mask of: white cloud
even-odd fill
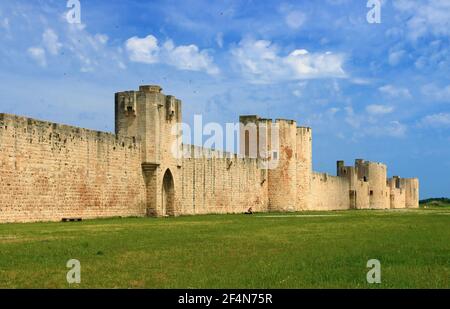
[[[384,94],[394,98],[409,98],[412,96],[407,88],[396,87],[392,85],[388,84],[384,86],[378,88],[379,91]]]
[[[165,57],[167,64],[172,65],[181,70],[204,71],[212,75],[219,73],[219,69],[214,65],[213,60],[205,50],[201,51],[199,49],[196,45],[182,45],[175,47],[172,41],[169,40],[163,45],[167,56]]]
[[[344,77],[345,75],[343,68],[342,70],[343,56],[332,54],[331,52],[311,54],[302,48],[301,50],[294,50],[288,57],[284,58],[284,62],[290,65],[291,69],[294,71],[295,75],[298,79],[307,78],[332,77]]]
[[[404,56],[405,52],[404,50],[397,50],[395,51],[391,51],[389,54],[388,61],[391,66],[395,66],[399,64]]]
[[[63,45],[59,42],[57,34],[53,30],[49,28],[50,29],[46,29],[42,35],[42,43],[43,47],[41,46],[30,47],[27,51],[30,57],[37,62],[40,66],[45,67],[47,66],[47,54],[46,50],[52,55],[57,55],[62,46]]]
[[[63,48],[65,53],[70,53],[73,57],[68,59],[79,65],[80,72],[93,72],[103,61],[103,67],[111,67],[111,63],[115,64],[120,68],[124,67],[120,53],[116,50],[107,48],[108,36],[103,34],[91,34],[86,29],[86,25],[82,24],[73,24],[63,23],[66,27],[60,28],[61,39],[53,29],[48,28],[43,32],[40,46],[31,47],[28,51],[29,55],[43,67],[47,66],[47,63],[51,60],[50,56],[58,56]]]
[[[450,113],[440,113],[436,114],[428,115],[424,117],[423,117],[419,124],[422,126],[436,128],[443,128],[450,127]]]
[[[127,40],[125,45],[131,61],[135,62],[151,64],[156,63],[164,63],[175,67],[181,70],[200,71],[204,71],[211,75],[218,74],[219,70],[206,50],[200,50],[195,44],[175,46],[172,40],[168,40],[161,46],[159,46],[158,41],[154,36],[150,35],[144,38],[133,37]]]
[[[367,113],[368,113],[371,115],[383,115],[388,114],[393,112],[394,108],[395,107],[383,105],[371,104],[373,105],[368,105],[366,108]]]
[[[450,84],[441,88],[432,83],[430,84],[424,85],[421,89],[422,94],[432,99],[432,100],[441,101],[450,101]]]
[[[303,12],[296,10],[293,11],[288,13],[285,18],[286,24],[291,28],[297,30],[304,24],[306,20],[306,16]]]
[[[46,53],[44,49],[40,47],[30,47],[27,51],[31,58],[37,62],[40,66],[45,67],[47,64],[46,57]]]
[[[286,56],[279,55],[279,48],[270,41],[264,40],[243,39],[237,47],[231,50],[235,62],[238,66],[245,77],[256,83],[270,83],[279,81],[334,77],[339,78],[347,76],[342,68],[344,60],[343,55],[329,52],[321,53],[310,53],[304,49],[296,49]]]
[[[139,38],[135,36],[127,40],[125,44],[131,61],[145,63],[150,64],[159,62],[158,52],[159,54],[159,48],[157,39],[153,35],[149,35],[144,38]]]
[[[98,52],[103,50],[109,39],[109,37],[107,35],[103,34],[97,34],[93,35],[87,35],[86,38],[86,45],[90,47],[94,52]]]
[[[93,37],[95,37],[96,41],[100,43],[101,44],[106,44],[108,42],[109,38],[107,35],[103,34],[97,34]]]
[[[414,41],[428,35],[450,37],[450,14],[448,13],[450,10],[450,1],[446,0],[410,1],[412,0],[397,0],[393,2],[395,8],[399,11],[407,14],[408,18],[407,26],[409,38]]]
[[[368,136],[381,137],[385,136],[399,138],[406,136],[407,126],[396,120],[386,121],[383,119],[379,119],[375,117],[368,111],[369,115],[355,113],[351,105],[344,108],[346,115],[344,121],[354,129],[354,137],[363,137]],[[372,107],[368,107],[369,110],[373,109],[372,112],[374,112],[378,115],[390,113],[390,108],[385,108],[385,106],[377,105],[372,105]]]
[[[294,96],[299,98],[303,96],[304,92],[305,89],[308,84],[308,82],[306,81],[301,81],[296,84],[296,89],[293,90],[292,93]]]
[[[340,108],[334,107],[330,108],[326,111],[326,113],[330,118],[333,118],[340,110]]]
[[[48,29],[43,33],[42,38],[43,44],[49,53],[53,55],[57,55],[59,51],[62,47],[62,44],[59,42],[57,34],[51,29]]]
[[[351,78],[349,81],[354,84],[359,85],[370,85],[373,81],[371,79],[355,77],[356,78]]]
[[[93,72],[99,68],[108,69],[114,67],[119,68],[123,67],[122,56],[120,50],[116,48],[112,49],[107,44],[109,39],[107,35],[99,33],[91,34],[87,29],[86,25],[82,24],[68,24],[67,32],[66,32],[64,44],[65,48],[71,52],[79,62],[80,66],[79,70],[82,72]]]
[[[377,137],[387,136],[391,137],[400,138],[406,136],[407,126],[403,124],[398,121],[391,121],[385,124],[381,124],[370,126],[364,129],[366,135],[369,135]]]
[[[298,90],[295,90],[292,92],[294,96],[298,97],[298,98],[302,96],[302,92],[301,91],[297,89]]]
[[[10,29],[10,25],[9,20],[8,18],[3,18],[5,19],[0,20],[0,27],[6,29],[4,30],[8,30]]]
[[[216,35],[215,41],[216,40],[217,45],[221,48],[223,48],[223,34],[224,33],[220,32]]]
[[[361,126],[362,118],[356,114],[351,106],[348,106],[344,108],[344,109],[346,113],[345,122],[354,128],[358,128]]]
[[[387,30],[386,29],[385,35],[390,38],[396,39],[400,39],[402,38],[404,33],[403,29],[396,27],[394,27]]]

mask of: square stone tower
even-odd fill
[[[115,93],[115,131],[118,136],[126,136],[135,138],[141,145],[142,153],[142,167],[147,189],[147,215],[158,216],[176,215],[181,212],[179,193],[181,163],[181,145],[182,133],[179,125],[182,121],[181,106],[181,101],[172,96],[163,94],[162,88],[156,85],[145,85],[140,87],[138,91],[128,91]]]

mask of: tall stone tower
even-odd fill
[[[128,91],[115,93],[115,129],[117,135],[130,136],[135,138],[142,144],[142,166],[147,192],[147,215],[158,216],[176,215],[181,212],[180,195],[180,171],[182,162],[181,157],[181,148],[176,146],[181,144],[182,133],[177,125],[182,122],[181,107],[181,101],[172,96],[163,94],[161,87],[154,85],[140,86],[139,91]]]
[[[369,198],[370,208],[375,209],[386,209],[390,208],[390,194],[389,189],[387,185],[387,166],[381,163],[365,161],[361,159],[355,160],[355,165],[359,179],[362,179],[364,182],[369,181]]]
[[[312,163],[312,129],[308,127],[298,127],[296,137],[296,147],[297,153],[296,157],[297,189],[297,201],[296,210],[307,210],[310,204],[311,185]]]
[[[296,122],[292,120],[276,119],[275,124],[277,125],[279,138],[279,147],[277,155],[278,157],[278,163],[276,167],[268,170],[268,175],[269,183],[268,187],[269,205],[269,211],[295,211],[297,202],[297,182],[296,163],[297,149],[297,127]]]

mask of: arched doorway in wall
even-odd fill
[[[164,215],[167,216],[174,216],[175,214],[175,207],[174,205],[175,201],[174,180],[171,172],[168,168],[165,173],[163,178],[162,189],[162,210]]]

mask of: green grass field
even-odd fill
[[[145,218],[109,219],[67,223],[7,224],[0,225],[0,288],[252,288],[450,288],[450,208],[395,211],[367,211],[311,212],[288,214],[215,215],[169,218]],[[69,285],[66,281],[66,262],[70,259],[78,259],[81,263],[81,285]],[[366,280],[368,259],[378,259],[381,263],[381,284],[368,284]]]

